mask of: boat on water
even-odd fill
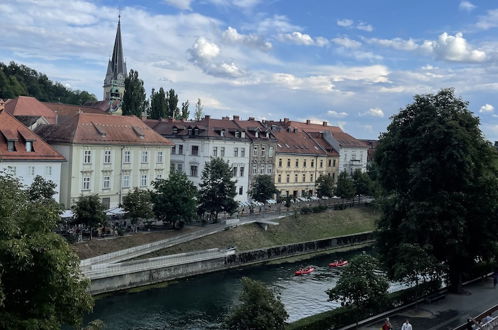
[[[295,273],[296,276],[312,273],[314,270],[315,272],[315,267],[311,266],[309,266],[302,269],[297,270]]]
[[[348,265],[348,261],[346,260],[339,260],[337,261],[337,260],[331,263],[329,263],[329,267],[342,267]]]

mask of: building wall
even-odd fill
[[[345,171],[349,174],[352,174],[356,169],[360,169],[364,172],[366,172],[367,164],[367,155],[368,149],[367,147],[363,148],[349,148],[341,147],[339,152],[340,156],[339,165],[339,172]]]
[[[250,149],[250,153],[249,160],[250,158],[249,178],[249,189],[253,182],[254,178],[258,175],[270,175],[273,179],[275,175],[275,165],[276,145],[276,141],[260,140],[256,140],[251,143]]]
[[[228,162],[233,168],[237,167],[237,175],[233,178],[237,179],[236,186],[237,195],[235,201],[245,202],[248,198],[249,178],[249,161],[250,143],[226,139],[188,138],[184,139],[176,137],[168,137],[175,145],[172,151],[171,158],[171,169],[180,170],[186,173],[189,179],[198,187],[201,182],[201,178],[205,163],[210,161],[212,157],[219,157]],[[192,154],[192,147],[198,147],[198,155]],[[192,166],[198,167],[196,173],[193,173]],[[237,157],[235,154],[235,148],[237,148]],[[222,155],[222,148],[224,148],[224,155]],[[180,148],[183,150],[180,155]]]
[[[73,145],[54,145],[55,148],[69,160],[62,168],[62,179],[61,200],[67,209],[74,204],[81,195],[85,196],[98,193],[104,203],[111,208],[117,207],[121,202],[123,197],[135,187],[142,189],[151,189],[153,181],[157,178],[168,178],[170,169],[170,146],[161,146],[85,145],[71,144]],[[85,163],[85,151],[90,151],[90,163]],[[142,162],[142,152],[147,152],[146,162]],[[162,162],[158,162],[158,152],[162,152]],[[106,157],[106,151],[110,152],[110,163]],[[130,152],[130,158],[128,163],[126,157],[126,152]]]
[[[54,199],[58,202],[60,201],[61,179],[61,166],[63,162],[59,161],[2,161],[0,164],[0,171],[4,171],[11,174],[15,177],[19,179],[22,184],[28,186],[32,184],[35,177],[38,175],[42,177],[46,180],[50,180],[56,184]]]

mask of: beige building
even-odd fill
[[[135,116],[113,116],[90,113],[79,113],[72,116],[60,117],[56,125],[45,125],[38,128],[36,132],[41,136],[66,158],[67,162],[63,164],[61,175],[61,201],[67,208],[74,204],[80,196],[98,194],[106,208],[117,207],[128,192],[135,187],[142,189],[150,189],[154,180],[158,178],[168,178],[170,169],[170,156],[172,143],[158,134]]]

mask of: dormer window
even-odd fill
[[[220,136],[223,136],[221,137],[225,136],[225,130],[221,130],[220,132]]]
[[[259,138],[259,131],[256,131],[255,133],[255,137],[258,138]]]
[[[245,138],[245,132],[241,132],[241,137],[244,138]]]
[[[188,128],[188,134],[191,135],[192,135],[192,128]]]
[[[25,148],[26,146],[26,152],[32,152],[33,150],[33,142],[31,141],[26,141]]]
[[[174,127],[173,130],[173,134],[178,134],[178,128]]]
[[[235,133],[235,137],[238,138],[240,138],[241,134],[241,132],[240,131],[236,131]]]
[[[8,151],[12,152],[16,151],[15,146],[15,141],[7,141]]]
[[[194,130],[194,135],[199,135],[199,130],[200,129],[196,128]]]

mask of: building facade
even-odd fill
[[[37,131],[43,137],[69,161],[62,166],[61,181],[61,201],[67,208],[74,204],[80,196],[98,194],[106,208],[115,208],[122,202],[122,198],[135,187],[142,189],[151,189],[153,180],[169,177],[170,157],[172,143],[155,132],[135,116],[113,116],[89,113],[80,113],[73,116],[68,116],[60,119],[58,125],[48,125],[40,127]]]

